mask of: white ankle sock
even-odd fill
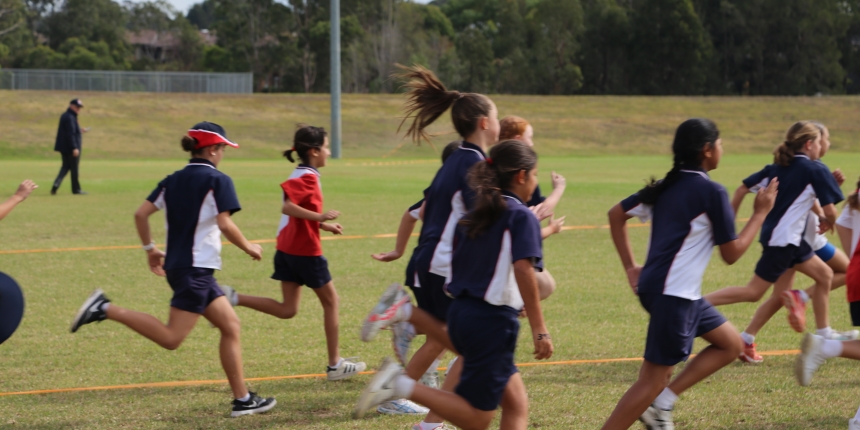
[[[828,340],[832,332],[833,331],[831,327],[825,327],[827,328],[818,329],[816,330],[816,334]]]
[[[401,374],[395,378],[394,384],[394,396],[397,398],[401,398],[408,399],[412,394],[416,385],[416,381],[410,378],[406,374]]]
[[[843,350],[843,344],[841,341],[831,340],[825,340],[822,342],[821,349],[822,355],[828,358],[832,358],[840,356]]]
[[[664,410],[672,410],[674,405],[678,398],[678,396],[667,387],[661,393],[655,400],[653,403],[657,408]]]
[[[244,397],[236,399],[237,400],[241,402],[245,402],[249,400],[250,398],[250,393],[247,393]]]
[[[106,313],[110,305],[110,302],[104,302],[100,307],[101,311]]]
[[[806,291],[802,290],[798,290],[801,299],[804,304],[809,302],[810,298]]]
[[[338,369],[344,361],[344,359],[342,358],[340,358],[337,363],[333,366],[329,365],[328,368],[334,370]]]
[[[749,345],[750,345],[754,344],[755,338],[755,336],[748,333],[744,331],[740,335],[745,343]]]
[[[442,426],[443,423],[428,423],[422,420],[419,424],[420,430],[433,430],[441,426]]]

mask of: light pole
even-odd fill
[[[330,77],[331,85],[330,89],[331,103],[331,131],[330,138],[333,158],[337,159],[341,158],[341,62],[340,23],[340,0],[331,0],[331,11],[330,16],[331,38],[331,66]]]

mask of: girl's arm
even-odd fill
[[[551,217],[549,224],[541,229],[541,235],[543,240],[549,237],[554,234],[560,233],[562,228],[564,224],[565,217],[557,218]]]
[[[389,262],[399,259],[404,253],[417,221],[410,213],[408,210],[403,214],[397,233],[395,250],[385,253],[372,254],[372,258],[384,262]]]
[[[743,201],[745,197],[750,191],[747,186],[742,184],[736,191],[731,202],[735,215],[737,215],[739,208]]]
[[[543,208],[546,213],[554,213],[555,208],[559,202],[566,188],[566,180],[563,176],[559,175],[555,172],[551,172],[552,182],[552,191],[543,202]]]
[[[341,214],[337,211],[333,210],[323,213],[317,213],[301,207],[292,202],[288,199],[285,199],[282,209],[282,214],[292,217],[305,219],[313,221],[324,222],[324,221],[336,219]]]
[[[838,224],[837,223],[836,228],[843,249],[849,256],[849,260],[851,257],[851,251],[853,243],[853,230]],[[844,210],[850,210],[848,207]]]
[[[753,242],[767,215],[772,208],[777,194],[779,179],[773,178],[765,189],[761,189],[757,193],[754,204],[754,212],[752,216],[736,239],[719,246],[722,258],[729,265],[734,264],[746,251]],[[741,189],[740,187],[735,195],[736,200]]]
[[[233,244],[252,257],[253,260],[259,261],[262,257],[262,247],[258,244],[253,244],[248,241],[232,220],[229,211],[218,213],[217,219],[218,226],[224,236]]]
[[[32,180],[26,180],[20,184],[15,194],[0,205],[0,220],[6,217],[18,204],[22,202],[30,195],[32,191],[38,187]]]
[[[149,265],[152,272],[159,276],[166,276],[163,267],[163,259],[166,254],[155,246],[151,236],[151,232],[148,218],[159,210],[152,202],[145,200],[135,213],[135,223],[141,243],[145,246],[153,245],[152,249],[146,251]]]
[[[824,216],[820,217],[821,225],[819,229],[819,233],[823,233],[831,229],[836,224],[836,220],[838,217],[838,213],[833,203],[826,205],[821,207]]]
[[[611,235],[615,246],[627,275],[629,284],[634,293],[638,294],[637,290],[639,273],[641,272],[641,266],[636,265],[626,226],[626,222],[633,217],[626,213],[620,203],[612,207],[608,213]]]
[[[546,327],[540,305],[540,297],[536,278],[533,265],[531,259],[521,259],[513,263],[515,278],[517,282],[519,291],[523,299],[525,309],[532,331],[535,348],[534,354],[536,359],[546,359],[551,357],[554,349],[549,333]]]

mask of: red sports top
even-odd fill
[[[277,236],[277,250],[291,255],[304,256],[322,256],[319,228],[320,222],[299,218],[292,218],[283,214]],[[312,212],[321,213],[323,206],[321,186],[318,171],[312,167],[300,164],[290,176],[288,180],[281,184],[284,200],[288,199],[295,204]]]

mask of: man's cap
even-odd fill
[[[74,105],[79,107],[83,107],[84,106],[82,102],[79,98],[75,98],[70,101],[70,105]]]
[[[197,140],[198,144],[194,147],[197,149],[219,144],[226,144],[237,149],[239,145],[227,139],[226,132],[220,125],[213,123],[204,121],[193,126],[188,132],[189,136]]]
[[[24,311],[24,299],[22,291],[16,281],[4,273],[0,272],[0,344],[6,341],[16,330],[22,319]]]

